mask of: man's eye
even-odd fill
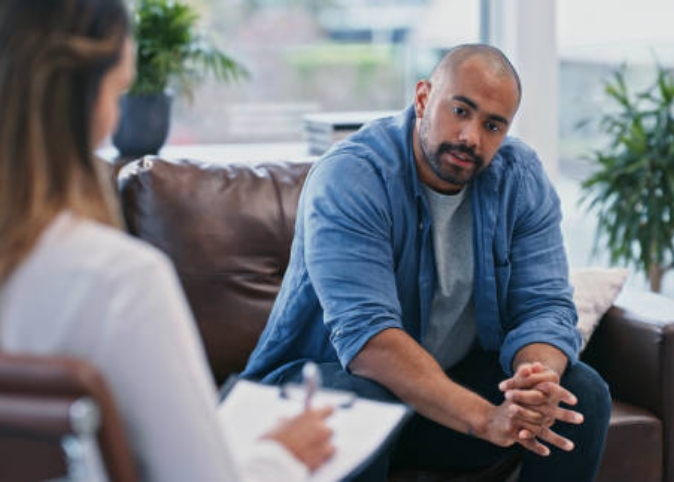
[[[458,106],[455,106],[453,109],[454,113],[459,116],[462,116],[466,114],[466,110],[462,107]]]
[[[501,126],[496,123],[492,122],[487,122],[486,125],[486,127],[489,131],[494,132],[498,132],[501,130]]]

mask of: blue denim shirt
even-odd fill
[[[310,359],[319,362],[340,361],[345,368],[371,338],[387,328],[401,328],[420,342],[429,318],[436,280],[430,214],[413,159],[412,136],[415,120],[414,109],[410,107],[397,116],[374,121],[331,150],[312,167],[301,193],[290,262],[269,320],[242,376],[277,382],[288,368]],[[474,179],[471,192],[475,269],[473,297],[479,341],[485,350],[500,350],[500,363],[509,375],[514,354],[526,344],[541,342],[551,344],[565,353],[571,363],[576,362],[581,339],[575,328],[577,317],[568,280],[568,269],[560,227],[561,213],[559,200],[535,152],[515,138],[506,138],[491,164]]]

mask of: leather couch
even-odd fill
[[[164,250],[174,262],[196,318],[204,342],[215,381],[220,384],[231,374],[241,371],[265,324],[286,269],[300,191],[311,162],[307,160],[294,162],[282,161],[255,165],[225,161],[208,164],[193,160],[167,160],[147,156],[128,165],[120,171],[118,182],[124,217],[130,232]],[[631,481],[674,481],[674,300],[645,292],[642,300],[629,306],[612,307],[604,317],[582,357],[600,372],[610,385],[614,401],[607,445],[598,480],[602,482]],[[398,467],[391,471],[390,481],[469,481],[512,480],[516,479],[517,461],[506,460],[502,464],[469,474],[458,472],[432,473],[413,467]]]

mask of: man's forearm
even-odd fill
[[[506,400],[497,407],[477,394],[452,381],[428,352],[401,329],[387,329],[372,338],[348,366],[354,374],[374,380],[386,387],[422,415],[454,430],[473,435],[501,446],[509,446],[515,443],[520,443],[529,450],[540,455],[548,455],[550,450],[534,437],[523,438],[519,435],[524,428],[535,434],[540,432],[537,422],[527,422],[527,410],[512,401]],[[547,429],[540,440],[566,450],[568,441]]]
[[[389,389],[399,398],[424,416],[460,432],[479,435],[484,432],[489,412],[493,409],[493,405],[483,398],[449,379],[435,360],[413,339],[401,330],[388,328],[371,339],[349,365],[350,370],[357,375],[374,380]]]

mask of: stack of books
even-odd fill
[[[334,143],[344,138],[357,131],[362,125],[371,120],[378,118],[396,114],[396,111],[359,111],[355,112],[331,112],[303,115],[304,131],[309,150],[309,154],[319,156],[326,152]]]

